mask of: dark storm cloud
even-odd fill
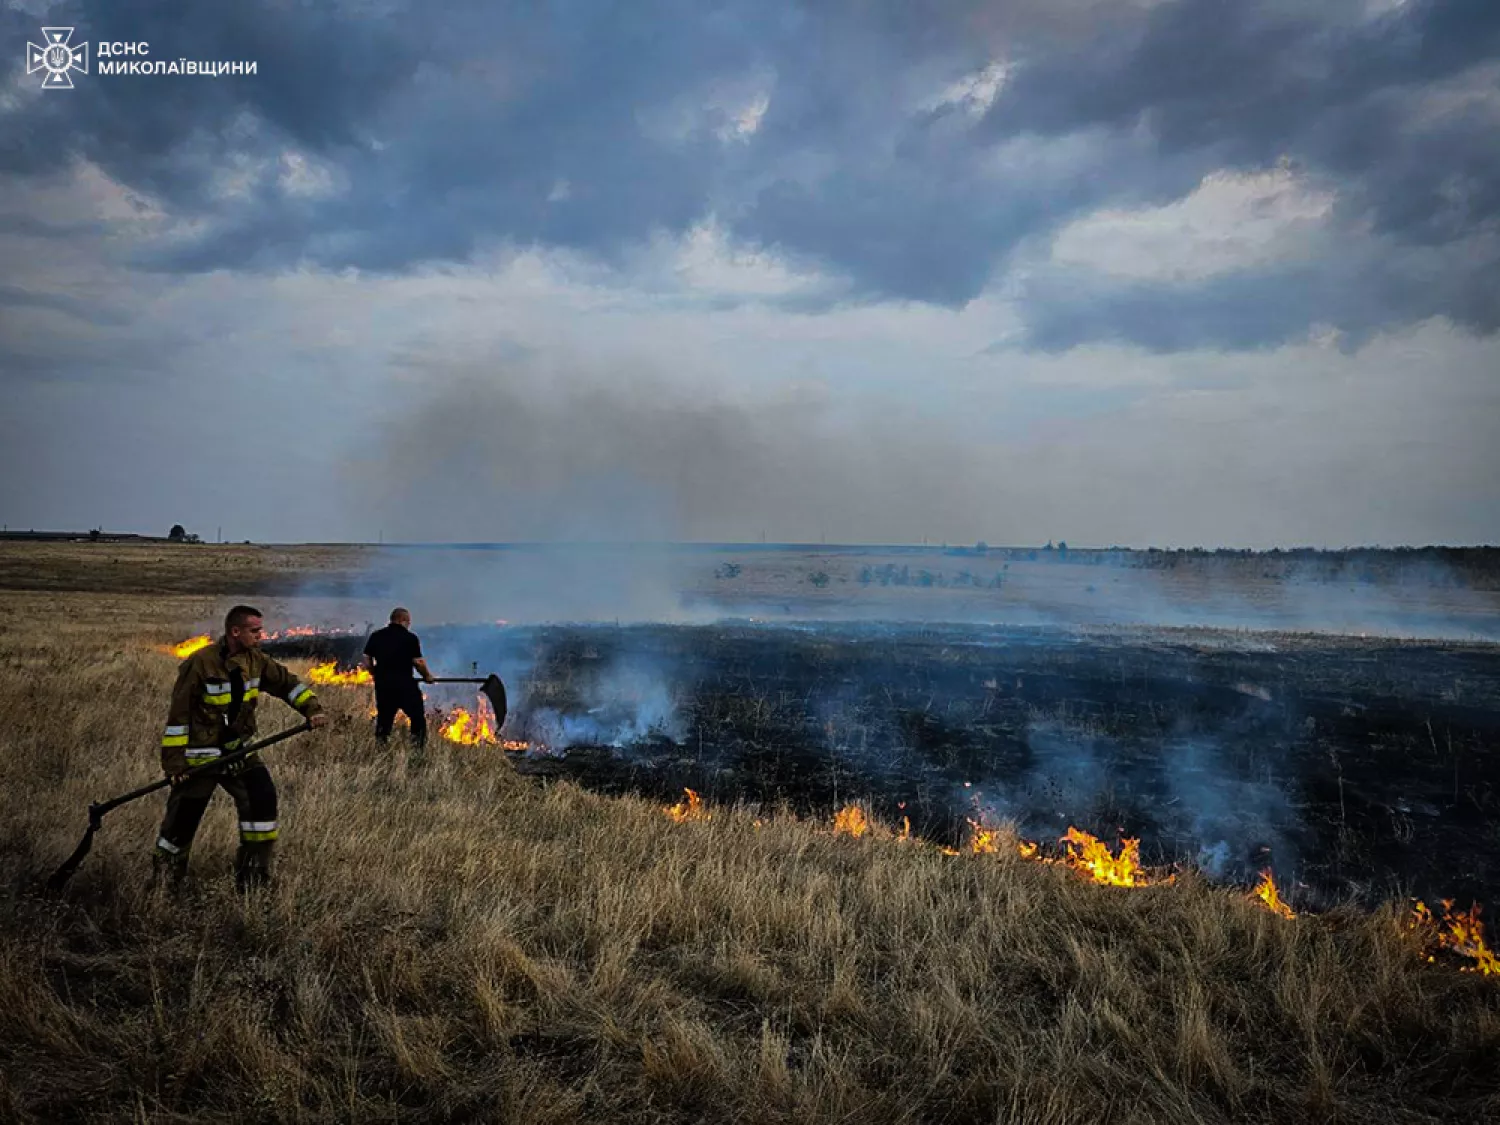
[[[0,173],[53,173],[78,155],[93,161],[118,180],[191,212],[210,205],[204,194],[211,177],[233,151],[256,142],[255,132],[270,131],[280,139],[336,155],[364,144],[362,125],[389,94],[407,84],[419,61],[419,50],[393,21],[361,18],[357,5],[310,5],[273,0],[209,6],[187,0],[90,0],[48,7],[44,20],[10,8],[1,14],[7,44],[39,40],[39,24],[76,27],[75,41],[91,43],[148,40],[155,60],[258,61],[258,75],[220,78],[106,77],[97,74],[97,54],[87,81],[81,75],[70,93],[29,98],[22,109],[5,114],[0,131]],[[22,54],[18,49],[6,79],[17,82]]]
[[[848,300],[911,300],[960,307],[1005,273],[1019,247],[1041,247],[1066,222],[1101,207],[1132,208],[1178,200],[1215,169],[1262,169],[1284,158],[1335,194],[1328,261],[1280,278],[1273,271],[1182,287],[1114,285],[1042,274],[1020,292],[1035,344],[1053,349],[1092,339],[1125,339],[1157,348],[1275,344],[1325,322],[1355,334],[1442,314],[1483,333],[1500,326],[1496,302],[1474,293],[1495,276],[1500,250],[1477,237],[1500,220],[1500,159],[1493,92],[1476,69],[1500,60],[1500,7],[1491,0],[1418,0],[1370,20],[1360,4],[1175,0],[1146,9],[1120,4],[767,3],[648,0],[634,4],[305,5],[269,0],[232,5],[98,1],[52,7],[45,22],[76,26],[92,41],[149,38],[155,58],[256,59],[260,73],[240,79],[100,78],[0,114],[0,172],[51,173],[79,155],[198,224],[190,235],[144,246],[136,262],[156,270],[279,269],[298,262],[385,272],[468,258],[497,243],[572,248],[617,264],[633,243],[714,217],[741,243],[773,248],[836,279],[826,291]],[[999,97],[982,117],[932,96],[998,56],[1013,67]],[[287,182],[277,161],[289,145],[322,163],[340,182],[322,195]],[[264,160],[236,193],[224,193],[220,178],[234,155]],[[6,10],[7,42],[36,38],[37,19]],[[1467,76],[1479,87],[1445,108],[1427,102]],[[735,119],[759,93],[768,98],[762,119],[735,134]]]
[[[1246,350],[1271,347],[1316,325],[1339,329],[1343,349],[1355,350],[1384,327],[1440,315],[1483,330],[1500,324],[1500,256],[1468,271],[1447,270],[1444,255],[1431,250],[1376,262],[1355,257],[1293,268],[1249,270],[1186,285],[1162,283],[1111,285],[1061,276],[1031,284],[1025,298],[1027,347],[1050,352],[1064,351],[1085,339],[1106,342],[1127,341],[1158,353],[1217,347]]]
[[[1418,0],[1372,20],[1351,19],[1360,7],[1225,3],[1220,0],[1183,0],[1160,7],[1135,41],[1122,46],[1096,42],[1022,67],[1007,98],[989,112],[983,130],[993,138],[1148,126],[1161,156],[1192,154],[1210,167],[1258,169],[1287,158],[1338,193],[1332,222],[1378,240],[1379,257],[1354,237],[1314,268],[1211,282],[1194,291],[1148,283],[1101,293],[1093,286],[1042,284],[1029,293],[1026,305],[1036,343],[1064,347],[1084,339],[1126,339],[1158,348],[1217,343],[1233,346],[1280,341],[1322,321],[1358,335],[1440,314],[1485,334],[1500,328],[1500,300],[1493,289],[1500,265],[1495,225],[1500,219],[1500,104],[1493,65],[1500,61],[1500,7],[1489,0]],[[1468,89],[1452,87],[1467,71],[1475,76]]]

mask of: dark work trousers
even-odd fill
[[[426,744],[427,724],[423,697],[416,679],[408,679],[401,683],[376,686],[376,698],[377,710],[375,734],[378,741],[385,742],[391,734],[397,712],[405,712],[410,724],[410,738],[414,747],[421,748]]]
[[[269,770],[253,757],[236,774],[216,773],[195,776],[171,788],[165,816],[161,826],[155,852],[158,869],[165,868],[177,883],[186,872],[189,852],[197,830],[216,788],[221,786],[234,800],[238,812],[240,844],[235,859],[236,884],[242,888],[267,883],[271,872],[271,859],[279,829],[277,792]]]

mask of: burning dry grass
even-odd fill
[[[1062,842],[1040,844],[1037,862],[1000,829],[988,848],[948,857],[859,812],[834,828],[684,799],[682,824],[668,824],[659,805],[521,783],[493,747],[444,745],[419,772],[371,741],[364,691],[327,689],[333,728],[278,747],[270,759],[283,795],[280,883],[267,895],[243,901],[228,890],[234,814],[221,796],[208,814],[194,859],[200,883],[180,902],[146,887],[157,799],[117,810],[61,903],[21,894],[73,847],[87,803],[154,777],[154,743],[174,665],[158,631],[186,606],[18,597],[0,608],[0,934],[0,1118],[21,1120],[258,1121],[358,1120],[927,1122],[1484,1121],[1500,1113],[1500,987],[1423,960],[1401,909],[1287,920],[1192,875],[1128,890],[1083,879]],[[120,644],[124,621],[142,629],[140,645]]]

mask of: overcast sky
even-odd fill
[[[1500,5],[1491,0],[664,0],[535,2],[0,0],[0,520],[14,528],[188,529],[254,541],[632,539],[1223,545],[1500,543]],[[252,76],[99,75],[98,42],[147,41],[150,60],[255,61]],[[46,89],[25,64],[44,27],[71,27],[91,58],[70,89]]]

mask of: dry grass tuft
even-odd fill
[[[162,804],[149,798],[111,814],[91,856],[59,902],[30,893],[76,842],[88,803],[154,777],[156,735],[175,662],[154,647],[205,614],[202,601],[24,594],[0,608],[0,776],[0,1119],[93,1121],[920,1122],[1480,1121],[1500,1118],[1500,990],[1493,981],[1423,962],[1410,945],[1398,910],[1282,920],[1236,893],[1193,878],[1134,890],[1088,886],[1066,869],[1023,861],[1012,848],[951,858],[876,825],[857,837],[753,810],[713,809],[711,819],[673,823],[657,805],[520,782],[495,750],[442,745],[420,770],[372,743],[361,688],[326,688],[333,728],[278,747],[269,758],[284,799],[279,881],[269,893],[242,899],[229,889],[234,816],[221,795],[200,830],[195,887],[178,901],[148,887],[149,851]]]

